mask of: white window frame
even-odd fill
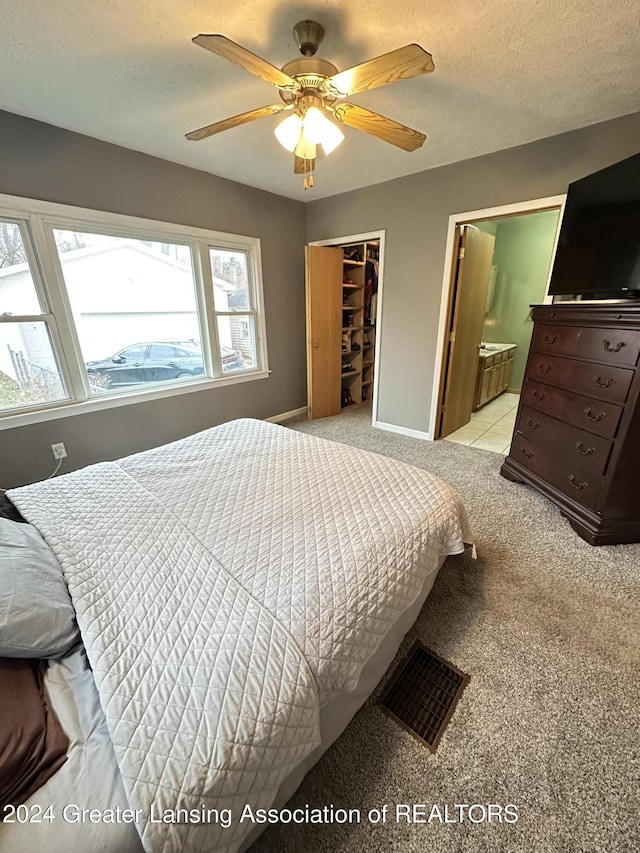
[[[216,331],[218,330],[218,319],[222,317],[241,319],[241,322],[246,322],[248,326],[248,332],[250,335],[252,326],[255,331],[256,344],[257,343],[258,315],[258,300],[255,285],[255,274],[249,253],[243,250],[243,254],[246,256],[247,270],[247,289],[249,300],[249,308],[243,308],[224,310],[215,309],[215,298],[212,300]],[[209,244],[209,249],[214,251],[218,250],[223,251],[228,251],[228,246]],[[209,263],[211,262],[210,252],[207,256]],[[220,347],[217,348],[218,355],[220,355]],[[241,318],[249,318],[246,320]]]
[[[159,221],[0,194],[0,219],[19,223],[23,237],[28,237],[25,247],[36,289],[42,304],[42,316],[28,316],[49,323],[54,353],[59,366],[62,382],[71,399],[10,410],[0,414],[0,430],[106,409],[221,387],[232,384],[268,378],[270,374],[267,351],[260,239]],[[152,241],[183,244],[191,248],[198,314],[206,376],[183,383],[158,384],[143,390],[130,390],[92,398],[66,288],[62,268],[53,233],[53,229],[76,230]],[[254,305],[252,311],[236,312],[255,314],[256,368],[223,375],[217,329],[217,313],[214,308],[213,282],[209,257],[209,248],[246,252]],[[10,317],[11,322],[19,322],[23,317]]]
[[[67,379],[68,372],[66,369],[64,351],[56,317],[53,312],[51,301],[44,283],[33,242],[29,220],[23,216],[3,215],[0,211],[0,219],[4,222],[12,223],[18,227],[22,241],[31,280],[40,311],[27,314],[0,314],[0,323],[10,325],[29,323],[42,323],[47,329],[52,351],[57,367],[65,398],[51,402],[45,402],[31,406],[12,409],[7,411],[20,413],[26,410],[32,411],[59,405],[68,405],[72,400],[72,394]]]

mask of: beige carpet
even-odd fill
[[[463,556],[447,560],[414,628],[405,639],[398,660],[416,638],[472,676],[435,756],[376,708],[376,694],[367,702],[343,735],[311,771],[289,805],[360,809],[361,824],[273,826],[252,846],[252,853],[291,851],[298,853],[363,853],[367,851],[506,851],[590,851],[635,853],[640,850],[640,545],[593,548],[580,540],[546,498],[500,477],[501,455],[447,442],[427,443],[370,428],[370,413],[360,407],[333,418],[288,423],[292,428],[392,456],[430,470],[456,486],[465,501],[475,533],[479,560]],[[516,804],[518,823],[457,821],[456,804]],[[395,804],[415,804],[440,807],[449,806],[449,823],[440,822],[436,813],[430,823],[406,825],[393,820]],[[388,804],[390,816],[385,824],[372,825],[366,818],[368,810]]]

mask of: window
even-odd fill
[[[185,393],[192,388],[265,377],[267,372],[262,295],[259,240],[39,202],[0,196],[0,426],[20,415],[30,415],[19,422],[44,419],[43,410],[74,407],[78,410],[121,404],[168,393]]]
[[[119,353],[116,361],[133,363],[138,361],[142,361],[146,357],[148,350],[148,346],[137,346],[128,348]]]
[[[156,344],[149,347],[148,357],[150,361],[159,362],[161,363],[166,361],[179,359],[184,357],[188,354],[184,351],[168,345]]]
[[[223,369],[225,372],[249,369],[255,367],[257,360],[255,332],[255,307],[254,284],[251,277],[247,252],[231,252],[225,249],[210,247],[210,258],[213,277],[214,305],[218,327],[218,338]]]
[[[0,220],[0,411],[10,411],[69,399],[59,367],[52,337],[55,332],[55,321],[48,308],[41,290],[36,283],[36,266],[29,248],[28,234],[24,223]]]
[[[173,348],[165,346],[165,356],[158,355],[162,342],[177,338],[200,338],[199,320],[192,255],[189,246],[109,235],[54,229],[53,233],[83,360],[83,366],[92,395],[119,392],[124,388],[144,387],[147,383],[190,381],[204,375],[204,364],[201,352],[192,359],[193,364],[176,362]],[[147,346],[154,346],[153,363]]]

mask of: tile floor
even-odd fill
[[[445,440],[505,454],[508,454],[519,401],[519,394],[505,393],[476,412],[472,414],[470,422],[446,437]]]

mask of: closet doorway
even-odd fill
[[[377,417],[384,266],[385,232],[381,230],[311,242],[305,249],[307,346],[308,413],[311,418],[337,414],[354,405],[371,405],[373,424]]]
[[[564,199],[560,196],[455,215],[450,218],[446,270],[441,307],[437,359],[433,391],[436,404],[432,408],[430,431],[434,438],[445,438],[498,451],[500,439],[487,434],[484,446],[481,439],[489,426],[489,414],[498,408],[515,413],[531,335],[530,304],[551,301],[547,294]]]

